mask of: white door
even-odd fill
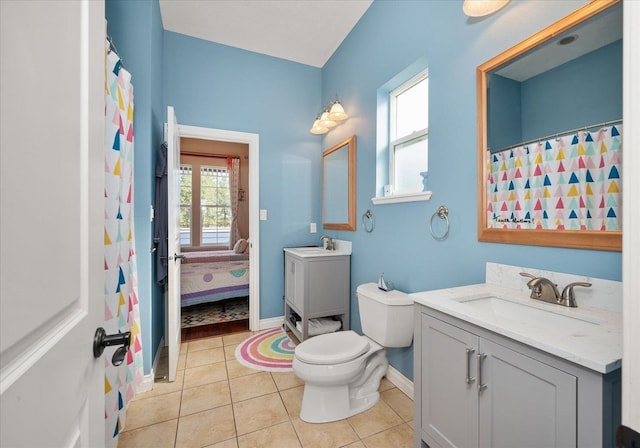
[[[100,0],[64,1],[2,1],[0,5],[0,85],[1,109],[0,164],[0,446],[59,446],[104,446],[104,359],[94,359],[92,351],[93,335],[104,320],[103,234],[104,222],[104,2]]]
[[[181,338],[180,277],[182,256],[180,252],[180,135],[177,121],[173,107],[169,106],[167,112],[167,141],[168,145],[167,154],[167,176],[168,194],[167,198],[168,210],[168,308],[167,316],[168,328],[169,381],[174,381],[176,377],[178,359],[180,350]]]

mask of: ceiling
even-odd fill
[[[164,29],[202,39],[238,48],[317,67],[322,67],[335,51],[369,7],[373,0],[177,0],[159,0]]]
[[[528,53],[496,71],[501,76],[521,82],[552,69],[567,62],[605,46],[622,38],[623,9],[622,4],[607,9],[591,19],[560,34],[541,46],[536,47],[534,51]],[[562,46],[557,44],[562,38],[573,35],[578,38],[570,45]]]

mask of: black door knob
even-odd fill
[[[107,335],[103,327],[99,327],[94,335],[93,350],[94,357],[97,358],[101,356],[107,346],[121,346],[115,352],[112,357],[112,363],[114,366],[118,366],[122,364],[130,345],[130,332],[120,333],[109,335]]]

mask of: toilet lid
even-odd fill
[[[366,338],[352,331],[337,331],[339,332],[325,334],[313,337],[306,340],[300,344],[295,349],[295,356],[302,361],[311,364],[337,364],[351,360],[367,352],[369,348],[369,344]]]

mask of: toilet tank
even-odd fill
[[[397,290],[389,291],[383,291],[379,289],[376,283],[369,283],[358,286],[357,293],[362,330],[365,335],[385,347],[407,347],[411,345],[413,338],[413,300],[405,293]]]

